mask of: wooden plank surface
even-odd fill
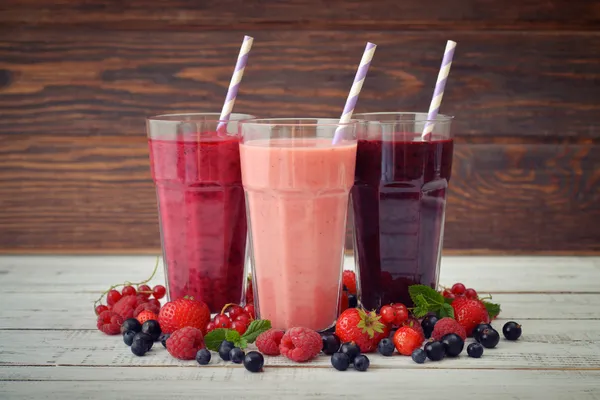
[[[424,29],[447,29],[456,30],[479,29],[539,29],[544,30],[565,29],[582,30],[597,29],[600,23],[600,10],[594,0],[581,0],[574,2],[563,0],[529,0],[518,2],[507,0],[498,1],[474,0],[431,1],[426,4],[410,1],[379,0],[375,3],[352,0],[333,0],[326,2],[311,0],[289,0],[284,2],[273,0],[250,2],[241,0],[196,2],[187,0],[132,0],[125,2],[106,0],[51,1],[47,0],[4,0],[0,6],[0,24],[62,27],[73,26],[109,29],[188,29],[211,30],[241,30],[253,28],[290,29],[370,29],[374,30],[395,29],[419,30]]]
[[[0,134],[26,134],[60,136],[81,136],[145,135],[145,116],[159,113],[219,110],[230,79],[230,68],[223,68],[234,63],[242,36],[240,32],[105,31],[101,35],[89,30],[43,30],[15,28],[0,30],[0,108],[4,117],[0,120]],[[599,76],[596,63],[600,48],[599,34],[498,32],[455,32],[451,38],[459,43],[444,99],[443,112],[458,116],[453,131],[458,135],[498,137],[600,138],[596,115],[600,110],[600,95],[594,85]],[[337,116],[342,108],[366,40],[378,43],[378,49],[361,93],[356,112],[387,111],[424,111],[428,108],[445,42],[449,37],[447,32],[341,31],[301,31],[282,30],[246,32],[256,37],[235,110],[261,116]]]
[[[348,371],[342,373],[329,369],[314,370],[310,368],[276,369],[263,374],[251,374],[239,367],[223,369],[177,368],[94,368],[94,374],[89,373],[88,368],[11,368],[9,376],[15,380],[2,379],[6,371],[0,367],[0,393],[12,399],[56,399],[107,398],[124,399],[127,395],[156,398],[251,398],[270,399],[293,398],[326,399],[371,399],[375,395],[379,399],[397,399],[400,391],[398,386],[401,382],[402,397],[437,400],[451,393],[458,393],[468,398],[491,399],[508,398],[522,400],[536,399],[565,400],[597,400],[600,392],[598,385],[600,375],[599,371],[530,371],[472,370],[467,372],[454,370],[432,371],[427,369],[411,370],[380,370],[363,373]],[[429,384],[436,378],[435,384]]]
[[[451,390],[477,398],[554,399],[599,399],[600,394],[600,314],[597,309],[600,293],[596,284],[600,268],[600,257],[444,257],[441,282],[452,283],[459,280],[483,293],[485,287],[493,293],[493,299],[503,305],[502,318],[493,323],[499,328],[505,321],[513,319],[522,323],[524,334],[518,342],[502,340],[496,349],[486,351],[483,358],[476,360],[464,356],[435,363],[415,364],[408,356],[385,357],[371,353],[371,370],[365,374],[352,371],[340,373],[332,369],[328,358],[323,356],[303,365],[294,364],[281,357],[267,357],[265,373],[256,375],[248,373],[239,366],[214,359],[208,367],[199,367],[194,361],[184,362],[175,360],[158,344],[144,357],[134,357],[118,336],[106,336],[95,330],[90,301],[108,284],[127,279],[141,279],[152,267],[153,257],[44,257],[0,256],[0,290],[3,294],[3,305],[0,309],[0,398],[45,398],[50,395],[66,399],[85,398],[127,398],[130,394],[172,397],[186,397],[221,398],[225,397],[258,398],[293,397],[298,398],[366,398],[376,383],[378,398],[398,398],[398,381],[401,377],[403,395],[426,399],[437,398]],[[162,274],[158,274],[154,282],[162,282]],[[349,257],[346,264],[349,269],[352,265]]]
[[[160,249],[155,194],[149,168],[147,145],[142,135],[137,137],[97,136],[85,137],[18,135],[0,136],[0,225],[0,251],[12,249],[114,251]],[[504,251],[600,251],[600,224],[588,223],[600,219],[600,144],[483,144],[459,143],[456,147],[446,219],[445,249]]]

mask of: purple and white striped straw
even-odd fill
[[[448,40],[434,91],[433,97],[430,105],[427,118],[428,122],[426,124],[422,133],[422,141],[429,140],[437,118],[444,92],[445,87],[450,70],[456,46],[456,42]]]
[[[375,51],[377,46],[375,44],[368,42],[365,49],[356,73],[353,84],[350,91],[345,104],[344,109],[339,121],[340,124],[345,124],[350,122],[355,107],[362,87]],[[336,130],[333,140],[333,144],[337,144],[341,141],[343,134],[343,127],[339,126]]]
[[[244,73],[248,58],[248,55],[253,43],[253,38],[249,36],[244,36],[243,42],[241,47],[232,77],[229,85],[226,97],[219,119],[221,121],[229,121],[235,102],[239,88],[240,83]],[[225,128],[227,122],[220,122],[216,131],[220,131]]]

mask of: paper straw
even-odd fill
[[[422,133],[422,140],[429,140],[430,136],[435,124],[443,96],[445,87],[449,73],[456,46],[456,42],[448,40],[434,91],[433,97],[429,109],[427,119],[430,122],[427,122]]]
[[[240,83],[244,73],[248,58],[248,55],[253,43],[253,38],[249,36],[244,36],[243,42],[241,47],[232,77],[229,85],[226,97],[219,119],[221,121],[229,121],[231,113],[235,103]],[[225,122],[220,122],[217,128],[217,131],[224,129],[227,123]]]
[[[341,124],[345,124],[350,122],[355,107],[362,87],[375,51],[377,46],[375,44],[368,42],[357,70],[354,81],[348,96],[341,116],[339,122]],[[343,127],[340,126],[336,129],[333,141],[333,144],[337,144],[342,139],[343,133]]]

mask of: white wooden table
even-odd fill
[[[330,366],[329,357],[324,356],[304,365],[286,362],[283,357],[266,357],[265,373],[251,374],[241,366],[223,362],[216,355],[209,366],[200,367],[194,361],[184,362],[172,359],[159,343],[145,357],[134,357],[119,336],[107,336],[96,330],[92,302],[110,284],[144,279],[153,268],[154,258],[149,256],[90,257],[76,256],[0,256],[0,398],[18,399],[35,398],[74,399],[92,398],[119,399],[225,398],[232,399],[251,398],[272,399],[290,398],[421,399],[600,399],[600,258],[584,257],[446,257],[443,261],[441,284],[449,284],[460,281],[482,293],[492,292],[494,301],[501,303],[503,311],[495,326],[499,331],[506,320],[522,322],[524,333],[518,342],[501,341],[496,349],[485,351],[483,358],[476,360],[466,356],[418,365],[408,357],[398,356],[387,358],[372,354],[370,371],[363,373],[352,370],[338,372]],[[153,283],[164,282],[161,273]]]

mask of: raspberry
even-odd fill
[[[356,282],[356,277],[354,272],[349,270],[344,270],[343,273],[343,284],[347,289],[350,294],[355,294],[357,293]]]
[[[147,321],[150,320],[154,320],[158,321],[158,315],[153,312],[148,310],[144,310],[137,315],[136,319],[142,324]]]
[[[322,340],[320,335],[316,332],[310,329],[301,327],[290,328],[283,336],[279,347],[280,353],[293,361],[298,362],[308,361],[318,355],[322,348]]]
[[[154,303],[148,302],[146,303],[140,304],[140,305],[136,307],[133,313],[133,316],[136,317],[142,312],[147,310],[152,312],[156,314],[158,314],[160,310],[160,307],[157,307]]]
[[[261,353],[268,355],[275,356],[280,355],[280,351],[279,346],[284,335],[283,331],[278,329],[272,328],[267,331],[260,334],[257,338],[255,343]]]
[[[115,335],[120,333],[120,328],[124,321],[122,317],[118,314],[112,311],[103,311],[99,316],[97,322],[97,328],[104,333],[108,335]]]
[[[120,299],[113,307],[112,311],[118,314],[124,319],[134,318],[134,311],[138,304],[138,299],[133,295],[128,295],[130,296],[125,296]]]
[[[178,330],[173,333],[166,342],[168,352],[175,358],[183,360],[191,360],[195,359],[197,352],[201,349],[205,348],[204,338],[201,330],[193,327],[185,327]]]
[[[446,334],[454,333],[461,337],[465,341],[467,336],[465,330],[456,320],[452,318],[447,317],[439,320],[435,325],[431,335],[431,338],[438,341],[442,339]]]

